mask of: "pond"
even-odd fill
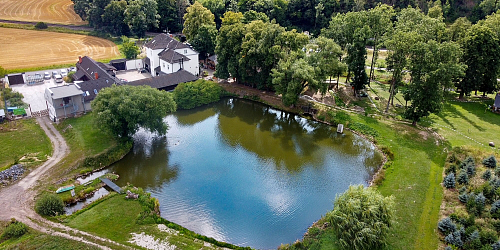
[[[292,243],[303,236],[309,226],[332,208],[336,194],[344,192],[350,184],[367,184],[382,161],[382,157],[368,141],[347,131],[343,134],[337,134],[335,128],[247,100],[231,98],[193,110],[179,111],[166,117],[169,128],[166,138],[141,131],[134,136],[135,143],[131,152],[120,161],[110,167],[109,171],[116,172],[120,177],[116,184],[123,186],[129,183],[143,188],[160,200],[161,216],[200,234],[237,245],[261,249],[275,249],[282,243]]]

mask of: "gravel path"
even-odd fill
[[[75,240],[104,249],[111,249],[102,245],[106,242],[106,245],[120,246],[122,248],[130,248],[105,238],[98,237],[45,219],[39,215],[34,210],[34,198],[37,192],[33,189],[37,183],[48,177],[45,174],[68,154],[69,149],[64,139],[47,117],[41,117],[36,119],[53,144],[53,155],[42,165],[31,172],[25,177],[12,185],[0,190],[0,205],[1,211],[0,216],[0,220],[7,221],[13,218],[26,224],[32,228],[48,234]]]

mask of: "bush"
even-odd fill
[[[487,170],[483,173],[482,177],[484,180],[489,181],[491,178],[491,172],[489,169]]]
[[[468,156],[465,160],[460,163],[460,167],[463,168],[464,168],[468,165],[471,164],[475,166],[475,162],[474,159],[470,156]]]
[[[447,243],[455,246],[461,248],[463,247],[462,235],[461,231],[465,230],[462,227],[461,230],[457,230],[452,233],[448,234],[445,238],[445,242]],[[465,232],[464,233],[465,235]]]
[[[179,109],[189,109],[211,103],[219,101],[222,94],[222,89],[217,83],[200,79],[193,82],[182,83],[177,86],[173,91],[174,99],[177,104]]]
[[[466,168],[467,174],[470,178],[471,177],[475,175],[475,165],[473,164],[467,164]]]
[[[70,71],[67,75],[68,76],[64,77],[64,81],[67,83],[72,83],[74,81],[73,76],[75,73],[74,71]]]
[[[47,24],[46,24],[43,22],[38,22],[35,26],[36,29],[46,29],[48,28]]]
[[[356,122],[349,124],[349,128],[353,130],[368,136],[370,136],[374,138],[379,136],[377,135],[379,135],[377,131],[371,127],[365,124],[357,122]]]
[[[443,182],[444,188],[445,186],[448,190],[449,189],[455,188],[455,177],[454,173],[452,173],[448,174],[444,179]]]
[[[64,212],[64,204],[61,198],[54,194],[45,194],[40,198],[38,199],[35,205],[35,210],[38,214],[46,216],[53,216],[61,214],[65,213]]]
[[[467,172],[463,169],[462,169],[458,175],[457,180],[459,184],[468,184],[469,180]]]
[[[459,194],[458,198],[460,202],[465,203],[467,203],[469,198],[469,195],[465,192],[466,193]]]
[[[482,244],[487,244],[489,245],[494,243],[497,242],[498,238],[496,232],[490,229],[484,229],[478,234],[480,235],[480,239]]]
[[[496,168],[497,164],[497,162],[494,156],[492,154],[491,156],[483,160],[483,165],[489,168]]]
[[[0,237],[0,239],[4,239],[17,238],[23,235],[28,232],[28,227],[24,224],[22,222],[18,222],[14,220],[14,221],[7,226],[4,231]]]
[[[456,166],[455,164],[451,164],[448,168],[445,169],[445,174],[448,175],[450,173],[456,173]]]
[[[497,219],[500,218],[500,200],[498,200],[494,202],[491,207],[490,212],[492,216],[492,217]]]
[[[327,213],[327,217],[334,229],[341,245],[345,248],[364,249],[373,249],[385,245],[386,241],[386,237],[392,224],[394,200],[394,197],[384,197],[375,190],[370,188],[365,188],[361,185],[357,186],[350,186],[346,192],[336,197],[333,211]]]
[[[454,232],[457,228],[455,224],[450,218],[451,217],[447,217],[438,222],[438,228],[444,235],[451,233],[449,232]]]

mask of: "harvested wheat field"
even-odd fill
[[[5,19],[10,20],[42,22],[54,23],[71,24],[78,25],[87,24],[74,12],[72,0],[0,0],[0,19]]]
[[[117,46],[111,41],[96,37],[90,36],[71,34],[41,31],[6,28],[0,28],[0,45],[1,43],[0,65],[6,69],[28,68],[64,64],[76,63],[79,56],[89,56],[95,60],[115,58],[119,56],[119,52]]]

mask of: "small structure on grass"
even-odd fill
[[[500,112],[500,92],[498,92],[495,98],[495,99],[492,109],[495,112]]]

